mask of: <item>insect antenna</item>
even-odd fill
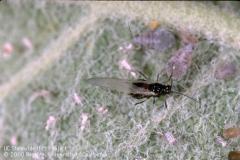
[[[128,23],[128,28],[130,33],[130,37],[132,40],[134,36],[132,32],[129,24]]]
[[[136,71],[145,78],[145,80],[149,79],[144,73],[138,70]]]
[[[197,100],[187,95],[177,91],[170,91],[173,93],[182,95],[189,98],[194,101],[200,104],[200,101]]]
[[[128,25],[128,26],[130,34],[131,41],[133,41],[134,37],[140,36],[138,35],[140,34],[133,35],[132,31],[129,24]],[[137,50],[141,49],[141,45],[137,45],[132,42],[131,42],[135,47]]]

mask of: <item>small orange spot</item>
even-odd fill
[[[150,21],[150,23],[148,25],[151,30],[155,30],[156,29],[160,26],[160,24],[157,20],[154,20]]]

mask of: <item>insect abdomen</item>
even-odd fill
[[[133,85],[141,88],[148,89],[149,89],[149,84],[140,82],[134,82]]]
[[[129,95],[133,97],[133,98],[140,99],[150,97],[143,94],[138,94],[130,93]]]

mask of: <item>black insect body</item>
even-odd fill
[[[131,84],[135,87],[138,87],[140,92],[141,91],[143,92],[135,93],[130,93],[128,94],[137,99],[138,99],[154,97],[159,97],[163,95],[167,95],[167,94],[171,93],[171,85],[165,85],[158,83],[151,83],[149,84],[145,82],[144,83],[142,82],[134,82]]]
[[[136,105],[139,104],[152,97],[158,97],[167,95],[171,93],[174,93],[183,95],[197,102],[198,101],[180,92],[174,91],[172,89],[172,79],[171,81],[171,85],[165,85],[160,83],[145,81],[147,80],[141,80],[131,81],[122,79],[114,78],[92,78],[85,80],[90,84],[102,87],[107,88],[128,94],[134,98],[139,99],[144,99],[146,100],[136,103]],[[166,102],[165,100],[165,104],[166,106]]]
[[[149,90],[151,90],[157,94],[158,96],[170,94],[171,92],[171,90],[172,86],[170,85],[165,85],[158,83],[154,83],[149,85]]]

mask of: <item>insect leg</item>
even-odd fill
[[[155,105],[155,102],[156,100],[154,96],[153,101],[153,105]]]
[[[167,108],[167,100],[165,98],[165,108]]]
[[[169,78],[170,81],[171,79],[171,86],[172,88],[173,79],[172,81],[173,69],[173,63],[171,69],[172,69],[171,74]]]
[[[137,103],[134,104],[136,105],[141,104],[142,103],[149,99],[151,97],[143,97],[146,99]]]
[[[128,23],[128,27],[130,34],[132,40],[133,36],[133,35],[129,24]]]
[[[159,80],[159,78],[160,74],[158,72],[157,79],[157,83]]]
[[[169,80],[172,80],[173,70],[173,66],[172,64],[171,70],[171,74],[169,78]]]
[[[172,81],[172,76],[171,74],[167,81],[163,82],[166,83],[168,82],[171,81],[171,85],[172,87],[173,79]]]
[[[135,106],[142,103],[146,101],[147,99],[144,100],[136,103],[135,102]]]
[[[171,81],[171,87],[173,83],[172,74],[173,76],[173,64],[171,68],[172,68],[171,74],[167,81],[164,83]]]
[[[149,79],[145,74],[138,70],[136,71],[145,78],[145,80]]]
[[[202,98],[199,98],[199,102],[200,108],[202,106],[201,99]]]

